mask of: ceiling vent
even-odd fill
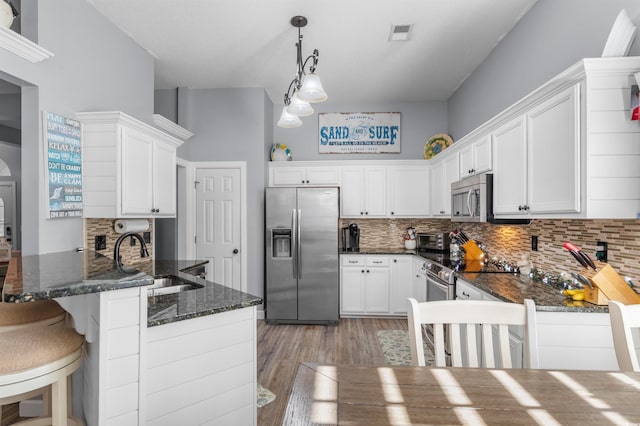
[[[389,41],[405,41],[409,40],[410,33],[413,26],[413,24],[407,24],[403,25],[391,25],[391,31],[389,37]]]

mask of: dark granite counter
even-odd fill
[[[2,292],[2,301],[7,302],[25,302],[117,290],[128,288],[152,285],[154,277],[173,275],[204,286],[198,289],[149,298],[147,312],[148,326],[154,326],[261,304],[263,299],[203,279],[182,271],[205,265],[207,261],[143,260],[118,268],[114,264],[113,259],[93,251],[71,251],[65,252],[12,258]]]
[[[536,281],[520,274],[502,273],[463,273],[457,272],[458,277],[485,292],[503,301],[515,303],[523,303],[524,299],[531,299],[535,302],[537,311],[558,312],[585,312],[608,313],[608,307],[595,305],[585,301],[576,302],[562,295],[560,289],[551,285]]]
[[[531,299],[535,301],[537,311],[560,312],[585,312],[608,313],[608,307],[595,305],[585,301],[576,302],[562,295],[560,289],[554,286],[535,281],[527,276],[509,273],[470,273],[456,272],[458,277],[481,290],[503,301],[515,303],[523,303],[524,299]],[[407,250],[401,247],[387,248],[386,247],[362,249],[358,252],[351,252],[341,251],[340,255],[416,255],[437,261],[437,254],[420,252],[413,250]]]
[[[2,301],[7,302],[24,302],[108,291],[140,286],[145,286],[153,283],[153,277],[137,269],[127,267],[116,268],[112,259],[93,251],[70,251],[64,252],[18,257],[13,257],[10,262],[2,291]]]
[[[203,285],[205,287],[166,295],[148,297],[147,327],[150,327],[209,315],[259,305],[263,302],[261,298],[231,288],[182,273],[177,273],[178,277]]]

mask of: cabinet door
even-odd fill
[[[277,186],[298,186],[304,184],[306,179],[306,169],[303,167],[272,167],[272,185]]]
[[[387,188],[386,172],[386,168],[377,168],[365,167],[364,175],[365,185],[365,217],[382,217],[386,216],[387,210],[387,205],[386,186]]]
[[[121,215],[140,215],[151,216],[153,205],[153,148],[154,142],[151,137],[139,132],[129,129],[121,129],[121,189]]]
[[[566,212],[579,212],[580,177],[579,172],[580,133],[579,122],[579,85],[575,85],[544,102],[530,111],[527,115],[528,157],[528,204],[531,213]]]
[[[153,204],[156,216],[175,216],[176,212],[176,149],[173,147],[158,141],[156,141],[154,148],[154,200]]]
[[[437,216],[450,216],[451,212],[451,183],[460,179],[459,170],[459,156],[457,152],[442,160],[432,167],[431,179],[432,205],[432,215]]]
[[[431,176],[430,185],[432,213],[433,216],[441,216],[446,215],[445,185],[445,165],[444,161],[440,161],[431,167]]]
[[[342,184],[340,193],[341,199],[341,208],[343,217],[359,217],[364,216],[364,173],[362,167],[356,167],[352,168],[344,168],[342,172]]]
[[[482,293],[478,290],[473,287],[460,279],[456,280],[456,299],[465,300],[482,300]]]
[[[527,211],[522,207],[526,206],[526,192],[527,188],[526,181],[526,141],[524,119],[520,117],[495,130],[492,134],[494,150],[493,179],[493,206],[494,214],[523,214]]]
[[[366,313],[372,313],[387,314],[390,312],[389,273],[389,267],[368,267],[366,275],[367,280],[365,292],[366,302]]]
[[[472,144],[459,151],[459,158],[460,176],[461,178],[466,177],[473,175],[474,164],[473,155],[473,146]]]
[[[307,167],[307,174],[306,183],[312,185],[338,185],[339,181],[338,176],[338,167]]]
[[[486,172],[492,170],[492,140],[490,135],[487,135],[475,143],[473,144],[473,150],[474,174],[478,174]]]
[[[407,314],[408,310],[408,299],[413,297],[414,289],[412,261],[412,256],[405,255],[392,258],[390,276],[390,287],[392,296],[392,306],[391,313],[398,314]]]
[[[429,215],[429,169],[426,165],[423,167],[414,167],[390,168],[390,175],[389,197],[390,201],[389,212],[391,216],[398,217],[425,217]]]
[[[341,314],[362,314],[366,312],[365,303],[365,294],[366,270],[364,266],[362,267],[341,267],[341,280],[340,285],[341,291],[340,310]]]

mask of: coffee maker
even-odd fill
[[[358,226],[356,223],[352,223],[348,226],[342,228],[342,245],[343,251],[352,252],[359,252],[359,243],[360,231]]]

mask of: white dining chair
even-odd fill
[[[615,352],[617,360],[620,370],[640,372],[640,365],[638,351],[634,343],[634,332],[638,337],[640,334],[640,304],[627,305],[614,301],[609,301],[608,305]],[[640,340],[640,336],[636,340]],[[640,346],[640,342],[636,343]]]
[[[523,304],[487,301],[450,300],[444,301],[418,302],[410,297],[410,308],[408,318],[408,325],[410,337],[412,364],[418,366],[425,366],[424,352],[417,349],[423,347],[425,325],[433,328],[433,346],[436,366],[503,368],[512,368],[512,358],[510,345],[509,326],[523,326],[525,330],[525,355],[524,366],[530,368],[538,368],[538,359],[535,303],[527,298]],[[478,350],[479,341],[481,346],[481,361]],[[450,362],[447,361],[447,352],[451,353]]]

